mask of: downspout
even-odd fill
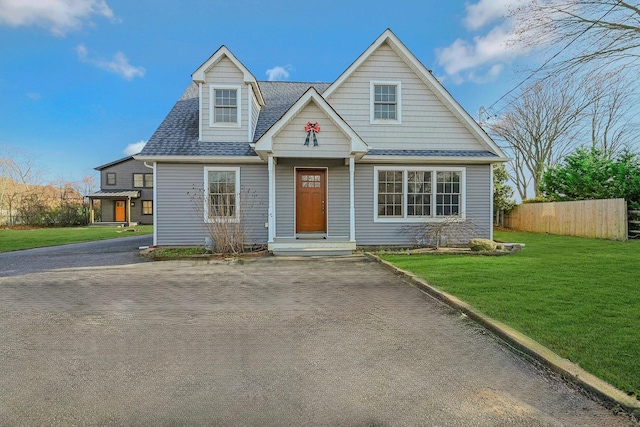
[[[155,161],[152,165],[148,165],[147,162],[143,162],[144,166],[153,170],[153,199],[152,203],[153,211],[153,246],[157,246],[157,187],[156,168],[157,164]]]

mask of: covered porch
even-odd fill
[[[87,196],[90,204],[90,225],[115,226],[130,226],[137,225],[137,222],[132,222],[131,217],[131,209],[136,200],[140,198],[140,191],[132,190],[101,190]],[[96,201],[99,201],[100,209],[99,219],[96,221]]]
[[[356,249],[355,222],[355,191],[354,187],[355,163],[369,151],[369,147],[360,137],[328,104],[314,88],[310,88],[254,145],[255,152],[268,164],[268,250],[277,255],[347,255]]]

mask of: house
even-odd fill
[[[153,224],[154,198],[153,184],[154,180],[153,167],[145,165],[144,161],[136,160],[133,155],[93,168],[100,172],[100,191],[87,195],[90,201],[91,211],[90,223],[97,224],[123,225],[128,226],[139,224]],[[99,200],[100,220],[96,222],[95,211]]]
[[[333,83],[261,82],[223,45],[192,74],[192,82],[136,158],[154,166],[155,245],[202,245],[207,234],[207,223],[222,221],[240,222],[247,229],[247,244],[266,244],[274,254],[350,253],[358,246],[381,245],[409,245],[415,243],[409,227],[452,220],[475,224],[474,237],[492,238],[492,165],[509,159],[390,29],[385,31]],[[242,210],[243,190],[251,195],[251,210]],[[188,195],[200,189],[204,197],[195,201]]]

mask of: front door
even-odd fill
[[[115,221],[118,222],[124,222],[125,220],[125,201],[120,200],[116,200],[118,201],[115,201]]]
[[[326,233],[326,169],[297,169],[296,174],[296,233]]]

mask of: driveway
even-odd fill
[[[137,249],[141,246],[148,246],[152,244],[153,239],[152,235],[144,235],[105,240],[56,246],[10,252],[0,253],[0,277],[7,276],[16,276],[29,273],[48,271],[60,268],[117,265],[145,262],[144,258],[139,257]]]
[[[160,262],[49,271],[0,278],[0,425],[113,425],[398,426],[432,425],[445,426],[634,426],[628,417],[616,415],[521,358],[475,324],[363,256],[339,258],[286,259],[269,257],[238,263]]]

